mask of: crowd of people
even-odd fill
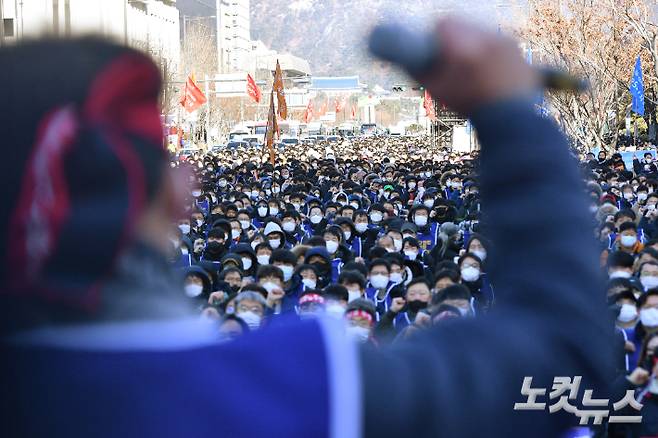
[[[231,335],[258,328],[280,315],[290,313],[305,317],[324,312],[346,319],[349,332],[364,342],[379,343],[409,336],[416,330],[442,320],[486,313],[496,300],[486,273],[488,241],[479,231],[480,211],[476,164],[477,154],[463,155],[446,152],[428,155],[424,138],[405,140],[372,137],[321,147],[322,159],[317,151],[300,146],[281,151],[276,166],[260,161],[261,150],[228,151],[172,160],[172,166],[188,170],[192,184],[186,211],[172,229],[171,261],[183,272],[185,293],[196,302],[204,315],[222,319],[222,330]],[[233,157],[239,153],[243,162]]]
[[[404,340],[446,319],[476,317],[487,313],[496,304],[495,287],[486,276],[490,248],[478,192],[478,152],[463,154],[441,150],[433,151],[427,138],[395,139],[388,137],[371,137],[316,147],[296,146],[280,151],[274,167],[260,149],[224,151],[180,159],[172,157],[171,166],[188,175],[191,189],[185,212],[172,227],[170,260],[182,274],[185,293],[203,315],[220,321],[219,332],[230,339],[266,325],[286,314],[305,318],[325,314],[344,320],[347,333],[360,341],[376,345]],[[621,384],[658,389],[658,383],[650,377],[654,370],[654,351],[658,345],[658,172],[652,153],[634,159],[632,169],[627,169],[619,154],[598,153],[579,157],[591,202],[592,227],[601,245],[601,269],[610,278],[607,295],[625,353],[620,353],[620,369],[626,377]],[[649,403],[643,414],[658,421],[658,403]]]

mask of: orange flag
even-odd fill
[[[273,86],[274,91],[277,93],[278,110],[278,114],[283,120],[287,119],[287,105],[285,99],[283,79],[281,68],[278,59],[277,59],[275,72]]]
[[[203,92],[199,89],[194,80],[192,76],[188,76],[185,86],[183,96],[181,97],[180,104],[184,107],[186,111],[191,113],[207,102],[207,99]]]
[[[427,89],[426,89],[424,94],[423,107],[424,107],[426,112],[426,116],[431,120],[436,120],[436,116],[433,98],[432,97]]]
[[[270,159],[271,164],[274,165],[275,163],[275,159],[274,138],[278,131],[277,114],[276,116],[274,105],[274,92],[271,92],[270,99],[270,105],[266,130],[266,145],[269,149]]]

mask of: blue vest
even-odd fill
[[[431,222],[429,228],[427,232],[417,232],[417,238],[422,250],[431,251],[437,243],[438,239],[439,224],[435,222]]]

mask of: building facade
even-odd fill
[[[155,58],[165,60],[173,68],[177,68],[180,57],[180,41],[179,16],[175,0],[25,0],[13,1],[3,0],[0,20],[4,25],[0,33],[0,44],[11,44],[23,38],[33,38],[46,35],[62,36],[99,35],[127,44],[149,53]]]
[[[220,73],[232,73],[238,71],[248,71],[249,57],[252,47],[250,32],[250,0],[217,0],[217,34],[218,60]]]

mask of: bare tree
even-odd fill
[[[628,87],[634,59],[640,51],[641,40],[632,26],[609,9],[601,6],[598,0],[529,0],[529,13],[526,25],[521,29],[520,34],[539,54],[542,62],[565,70],[572,74],[587,78],[590,83],[589,89],[581,95],[558,93],[549,93],[550,102],[558,112],[557,117],[563,128],[581,150],[597,147],[607,149],[611,147],[609,139],[616,140],[617,127],[628,100]]]

